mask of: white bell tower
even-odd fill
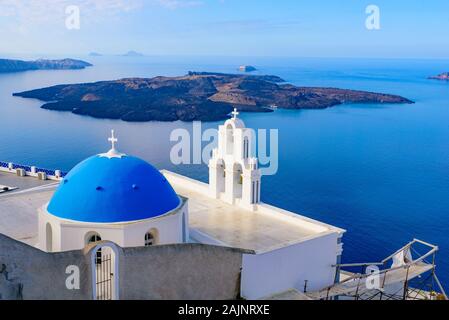
[[[253,130],[245,127],[244,122],[236,116],[239,114],[235,108],[231,119],[227,120],[224,124],[219,126],[218,148],[213,150],[212,158],[209,163],[209,185],[211,194],[214,198],[252,210],[256,208],[256,204],[260,202],[261,179],[261,173],[258,167],[258,161],[255,157],[255,135]]]

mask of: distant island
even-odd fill
[[[0,59],[0,73],[19,72],[34,70],[62,70],[83,69],[93,65],[89,63],[81,60],[70,59],[54,60],[49,60],[41,59],[33,61],[14,60],[6,59]]]
[[[128,57],[140,57],[144,56],[143,54],[135,51],[128,51],[127,53],[123,54],[123,56]]]
[[[445,72],[443,73],[442,73],[436,76],[432,76],[428,78],[430,79],[441,80],[449,81],[449,72]]]
[[[127,121],[192,121],[196,120],[213,121],[225,119],[235,105],[240,111],[255,112],[273,112],[269,107],[275,105],[279,108],[292,109],[321,109],[347,103],[408,104],[413,102],[403,97],[387,94],[333,88],[299,87],[284,83],[284,80],[276,76],[229,74],[198,72],[189,72],[186,76],[173,77],[135,78],[79,84],[60,85],[13,94],[15,96],[39,99],[46,102],[41,108],[52,110],[66,111],[98,118],[121,119]]]
[[[90,51],[89,56],[94,57],[98,57],[103,56],[103,55],[97,52],[91,52]]]
[[[243,72],[252,72],[258,70],[253,66],[247,65],[243,65],[239,67],[239,70]]]

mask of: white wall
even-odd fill
[[[137,223],[130,224],[125,226],[124,239],[124,247],[129,247],[144,246],[145,234],[152,229],[156,229],[158,234],[157,244],[170,244],[183,243],[182,232],[183,223],[182,222],[184,210],[182,208],[176,212],[170,215],[159,218],[155,218]]]
[[[86,236],[88,233],[95,232],[99,234],[102,240],[106,240],[111,241],[119,245],[119,246],[123,246],[124,242],[124,233],[122,228],[96,224],[86,224],[82,225],[76,224],[63,224],[61,227],[61,232],[62,236],[61,243],[61,251],[80,250],[86,246]]]
[[[51,252],[56,252],[61,251],[61,231],[60,224],[58,220],[52,216],[47,214],[45,208],[38,208],[38,232],[39,236],[38,242],[38,246],[41,250],[46,251],[47,247],[46,227],[48,222],[51,226],[52,234],[52,248]]]
[[[163,216],[144,220],[136,222],[111,224],[93,223],[87,223],[64,220],[49,214],[45,208],[39,209],[39,249],[46,251],[46,223],[52,224],[53,238],[53,252],[76,250],[84,248],[86,244],[86,235],[94,232],[99,234],[102,240],[113,242],[122,247],[133,247],[144,246],[145,242],[145,234],[153,229],[157,229],[157,235],[156,244],[171,244],[184,243],[183,234],[186,233],[188,239],[188,230],[183,232],[183,228],[188,228],[188,223],[182,223],[188,221],[188,211],[187,200],[183,199],[181,204],[178,208]]]
[[[248,254],[243,254],[243,263],[241,289],[243,297],[249,299],[258,299],[293,288],[303,292],[304,286],[304,281],[308,280],[308,291],[314,291],[333,284],[335,275],[335,268],[331,266],[336,264],[338,247],[338,233],[334,232],[327,235],[287,247],[261,254],[252,255]]]

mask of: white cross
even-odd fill
[[[239,114],[239,111],[238,113],[237,108],[234,108],[234,110],[231,114],[233,115],[233,119],[236,119]]]
[[[119,139],[115,138],[114,134],[114,130],[111,130],[111,136],[108,140],[110,143],[111,141],[112,149],[113,150],[115,150],[115,143],[119,141],[117,140]]]

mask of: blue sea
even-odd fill
[[[109,149],[107,138],[112,127],[117,131],[120,151],[139,156],[160,168],[164,168],[206,181],[208,172],[206,165],[172,165],[168,154],[174,143],[169,140],[170,133],[177,128],[192,129],[192,123],[172,122],[127,123],[115,120],[102,120],[65,113],[40,109],[40,101],[12,97],[12,93],[51,85],[116,79],[126,77],[142,77],[183,75],[189,71],[235,72],[240,64],[253,64],[259,69],[258,73],[277,75],[296,85],[348,88],[403,95],[417,103],[412,105],[372,105],[350,104],[323,110],[279,110],[270,114],[242,113],[241,117],[250,128],[279,129],[279,169],[276,175],[263,177],[262,186],[262,201],[332,224],[345,229],[343,262],[369,262],[381,260],[412,239],[417,238],[439,245],[440,249],[437,260],[437,273],[448,289],[449,287],[449,83],[426,79],[427,77],[449,70],[449,61],[437,60],[247,58],[213,57],[149,57],[135,58],[105,57],[77,57],[94,63],[94,67],[78,71],[37,71],[0,75],[0,160],[67,170],[85,158]],[[219,123],[203,123],[203,129],[217,127]]]

